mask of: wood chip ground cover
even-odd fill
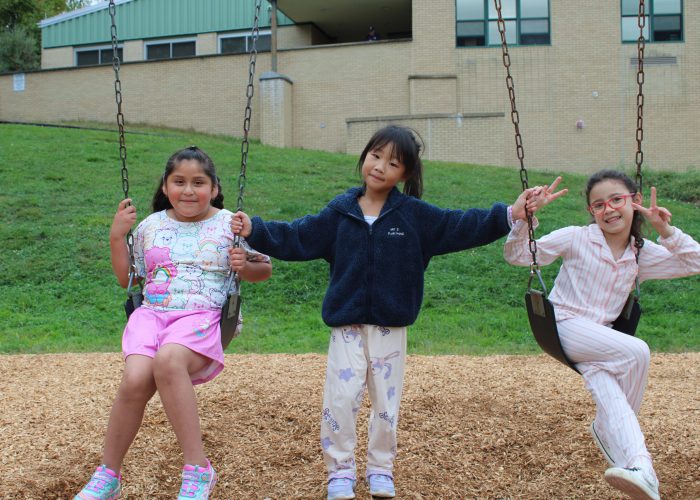
[[[396,463],[397,498],[426,499],[613,499],[622,498],[602,480],[606,464],[586,431],[596,410],[578,375],[544,356],[409,356],[399,427],[399,453]],[[325,368],[325,355],[302,355],[226,355],[226,370],[214,381],[197,388],[206,449],[220,477],[212,499],[325,499],[324,470],[318,443],[320,409]],[[119,354],[0,355],[0,499],[72,499],[100,460],[103,435],[123,365]],[[660,478],[663,499],[700,499],[700,353],[653,355],[649,382],[640,420]],[[180,482],[181,454],[157,396],[148,404],[143,426],[125,461],[122,499],[176,498]],[[365,464],[368,407],[366,403],[358,417],[358,466],[361,475]],[[370,498],[362,480],[357,489],[358,498]]]

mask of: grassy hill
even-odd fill
[[[123,197],[116,132],[108,131],[35,127],[0,124],[0,171],[3,187],[0,191],[0,274],[0,352],[118,351],[125,318],[122,307],[125,296],[113,277],[109,260],[108,232],[117,203]],[[529,331],[523,303],[529,270],[510,266],[502,260],[502,241],[486,247],[435,258],[427,269],[425,298],[421,315],[410,331],[409,346],[412,353],[443,354],[531,353],[539,351]],[[267,282],[244,286],[245,333],[230,346],[228,352],[326,352],[329,330],[321,321],[320,308],[327,281],[327,266],[324,262],[290,263],[274,261],[273,278]],[[251,144],[244,207],[250,213],[269,219],[287,220],[320,210],[333,196],[359,183],[355,156],[294,149],[280,149]],[[139,212],[139,221],[149,213],[150,200],[167,158],[177,149],[196,143],[213,157],[222,178],[228,208],[235,208],[241,145],[230,138],[151,129],[127,136],[130,193]],[[659,351],[684,351],[700,349],[700,277],[645,284],[642,288],[644,315],[638,334]],[[521,188],[517,169],[435,162],[426,162],[425,201],[452,208],[488,207],[495,201],[513,202]],[[675,224],[700,239],[700,175],[697,170],[679,174],[647,172],[645,186],[657,185],[660,204],[672,210]],[[588,223],[582,191],[586,176],[566,175],[563,184],[571,193],[542,212],[539,235],[561,226]],[[530,185],[549,183],[556,174],[531,171]],[[543,269],[550,286],[559,265]]]

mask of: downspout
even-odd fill
[[[277,72],[277,0],[269,0],[271,8],[271,12],[270,16],[271,20],[271,71]]]

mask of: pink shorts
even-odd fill
[[[166,344],[180,344],[197,353],[210,359],[210,363],[197,373],[191,374],[191,378],[193,385],[204,383],[216,377],[224,368],[224,355],[221,343],[220,322],[221,310],[189,310],[155,311],[144,306],[136,309],[131,315],[123,333],[122,346],[124,359],[133,354],[143,355],[153,358],[161,347]]]

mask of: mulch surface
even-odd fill
[[[622,498],[602,480],[606,463],[589,437],[588,428],[596,410],[579,376],[545,356],[506,356],[484,357],[448,356],[409,356],[399,426],[399,453],[395,466],[398,498],[561,499],[605,499]],[[326,356],[310,355],[226,355],[226,370],[213,381],[197,388],[205,447],[220,477],[212,499],[325,499],[325,471],[319,449],[319,425]],[[100,462],[103,435],[123,365],[120,354],[0,355],[0,499],[71,499]],[[649,382],[640,420],[661,482],[663,499],[700,499],[700,353],[653,355]],[[157,395],[148,405],[143,425],[125,460],[122,498],[176,498],[180,483],[181,453]],[[366,451],[368,404],[358,416],[358,473],[363,474]],[[370,498],[362,480],[357,489],[358,499]]]

